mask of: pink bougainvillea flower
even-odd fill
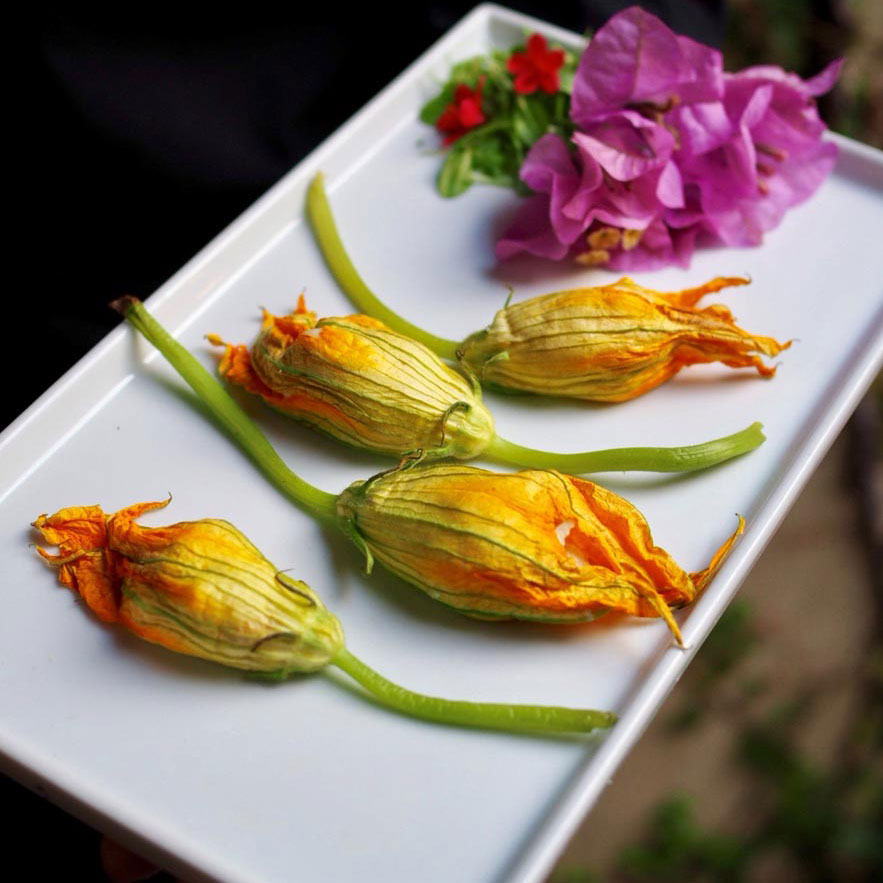
[[[583,54],[574,81],[570,111],[576,130],[569,145],[558,136],[547,135],[534,144],[521,168],[521,178],[535,193],[497,244],[497,255],[501,260],[523,252],[555,259],[571,256],[584,263],[631,271],[672,265],[688,266],[697,244],[755,245],[780,222],[785,211],[813,194],[836,162],[837,146],[821,139],[825,130],[813,99],[833,86],[840,69],[839,60],[808,81],[773,66],[754,67],[735,74],[724,74],[720,52],[674,33],[655,16],[633,6],[611,18],[595,36]]]
[[[482,109],[482,91],[485,77],[481,77],[474,89],[465,84],[458,85],[455,91],[453,100],[444,110],[438,118],[435,124],[438,131],[444,134],[444,144],[448,145],[457,140],[469,131],[484,123],[486,119]]]
[[[607,114],[627,108],[645,109],[663,112],[675,104],[717,101],[721,96],[723,71],[721,53],[716,50],[674,33],[658,18],[635,5],[612,17],[595,35],[582,55],[573,85],[570,117],[583,130]]]
[[[507,62],[507,70],[514,75],[513,85],[516,92],[523,94],[530,94],[540,90],[549,94],[555,94],[559,89],[560,84],[559,71],[565,60],[565,52],[561,49],[549,50],[545,37],[536,33],[531,35],[527,41],[525,51],[512,53]]]
[[[667,129],[631,110],[611,115],[574,135],[574,141],[596,160],[603,170],[612,178],[619,181],[633,181],[648,172],[656,170],[668,163],[676,145],[675,136]]]
[[[578,133],[573,137],[574,153],[558,135],[546,135],[534,144],[522,168],[522,178],[536,193],[523,206],[497,247],[497,258],[506,259],[522,252],[553,259],[563,259],[586,233],[592,238],[594,231],[607,231],[607,245],[611,246],[610,235],[616,230],[616,261],[610,253],[602,260],[589,260],[594,263],[608,263],[620,270],[661,265],[671,262],[673,254],[679,264],[689,256],[684,253],[695,235],[679,231],[670,235],[657,217],[660,207],[685,208],[684,194],[679,171],[669,160],[647,162],[644,172],[624,181],[613,178],[596,157],[612,164],[629,161],[624,156],[616,157],[588,136]]]
[[[548,245],[563,258],[569,245],[581,235],[585,227],[581,214],[570,209],[571,200],[582,189],[590,189],[591,185],[584,183],[566,142],[557,135],[549,134],[539,139],[530,150],[522,167],[521,177],[537,193],[546,195],[542,202],[548,205],[545,209],[546,219],[540,222],[542,227],[551,225],[555,238]],[[600,180],[600,172],[595,183],[595,187]]]
[[[725,78],[723,104],[731,125],[730,136],[712,150],[680,159],[686,179],[694,183],[699,192],[705,227],[720,241],[728,245],[758,245],[764,234],[779,224],[786,210],[812,196],[836,162],[837,148],[833,143],[820,139],[826,127],[819,117],[813,97],[832,86],[841,66],[841,61],[834,61],[813,79],[805,81],[778,68],[764,67],[750,68]]]

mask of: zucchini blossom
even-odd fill
[[[610,285],[553,293],[506,306],[498,312],[490,325],[459,342],[438,337],[410,323],[383,304],[363,281],[342,245],[319,173],[310,185],[306,207],[314,234],[329,267],[345,294],[359,309],[384,321],[388,326],[425,343],[442,358],[457,359],[477,375],[480,381],[506,390],[603,402],[619,402],[632,399],[658,386],[689,365],[718,362],[732,368],[753,367],[763,377],[773,377],[776,368],[765,365],[760,356],[775,356],[791,344],[750,334],[737,326],[728,308],[717,304],[701,309],[695,306],[701,297],[727,286],[747,283],[743,278],[718,277],[699,287],[669,294],[645,289],[626,277]]]
[[[746,284],[743,278],[717,278],[698,288],[674,293],[662,293],[643,288],[626,277],[610,285],[554,293],[511,304],[498,311],[489,327],[466,338],[459,353],[463,361],[486,384],[511,390],[601,402],[620,402],[630,400],[662,384],[686,366],[719,361],[731,368],[752,367],[763,377],[773,377],[776,368],[765,365],[759,355],[775,356],[791,344],[749,334],[737,326],[728,308],[717,303],[702,309],[695,307],[701,296],[729,285]]]
[[[213,518],[153,528],[139,526],[134,520],[146,512],[166,506],[167,502],[134,504],[107,517],[99,506],[64,508],[51,517],[42,515],[33,523],[47,541],[61,548],[57,557],[39,548],[41,556],[58,567],[59,582],[79,593],[94,612],[105,622],[117,622],[142,638],[175,651],[241,669],[265,672],[311,672],[326,666],[344,646],[341,626],[309,587],[278,570],[233,524]]]
[[[227,345],[218,370],[224,378],[260,396],[275,409],[351,445],[395,456],[419,448],[460,459],[476,456],[494,439],[494,420],[481,401],[480,388],[450,368],[426,347],[385,327],[381,322],[363,315],[317,320],[300,296],[297,308],[287,316],[274,316],[265,310],[262,328],[250,351],[244,346]],[[224,342],[212,334],[208,339],[217,345]]]
[[[40,515],[34,523],[46,542],[60,547],[57,556],[38,548],[44,559],[57,568],[59,581],[80,595],[101,621],[119,624],[140,637],[168,649],[275,679],[336,665],[381,701],[403,714],[444,723],[518,731],[549,732],[582,732],[612,725],[616,716],[607,712],[557,707],[452,701],[411,692],[383,678],[345,649],[342,627],[308,585],[281,572],[230,522],[212,518],[154,528],[142,527],[134,520],[144,513],[165,506],[168,501],[135,504],[108,516],[97,506],[63,508],[52,516]]]
[[[537,470],[500,474],[460,464],[403,462],[402,467],[348,487],[338,498],[337,511],[368,558],[369,569],[373,558],[432,597],[465,613],[486,618],[511,618],[563,623],[592,620],[607,611],[664,619],[680,643],[682,637],[670,610],[691,603],[717,569],[745,524],[743,520],[704,570],[687,574],[666,551],[654,545],[646,520],[634,506],[621,497],[589,481],[554,472]]]

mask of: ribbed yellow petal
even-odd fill
[[[775,368],[767,366],[759,356],[775,356],[791,344],[752,335],[738,327],[728,309],[720,304],[698,309],[695,304],[704,295],[731,284],[744,284],[741,278],[717,278],[698,288],[667,294],[645,289],[626,278],[612,285],[558,292],[509,305],[497,313],[491,325],[465,340],[462,357],[483,382],[515,390],[613,403],[634,398],[660,385],[688,365],[719,362],[730,367],[751,367],[764,377],[774,376]]]
[[[207,519],[148,529],[134,522],[139,515],[166,503],[140,503],[106,517],[99,507],[62,509],[52,517],[40,516],[34,524],[48,542],[60,546],[59,557],[40,551],[47,560],[59,567],[59,581],[78,592],[102,619],[118,622],[141,637],[166,648],[243,669],[268,672],[311,671],[325,666],[344,645],[341,627],[308,586],[279,572],[241,532],[224,520]]]
[[[442,602],[471,614],[562,622],[589,620],[610,609],[639,616],[662,616],[679,639],[679,631],[668,609],[691,602],[707,579],[706,571],[691,577],[662,549],[654,545],[647,523],[639,511],[624,499],[592,483],[553,471],[527,471],[506,475],[456,464],[422,464],[392,471],[351,486],[339,497],[338,514],[353,527],[369,553],[388,568]],[[714,567],[729,548],[728,543],[715,559]]]
[[[312,314],[296,312],[284,318],[265,314],[264,327],[250,351],[228,345],[220,366],[221,375],[265,399],[269,405],[338,439],[352,445],[394,455],[419,448],[458,458],[470,458],[485,450],[494,436],[493,420],[473,386],[421,344],[388,329],[379,321],[360,315],[311,321]]]

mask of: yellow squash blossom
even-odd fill
[[[563,622],[588,621],[607,611],[664,619],[680,642],[680,632],[670,610],[692,602],[719,566],[744,524],[725,542],[704,570],[686,573],[666,551],[654,545],[648,525],[639,511],[625,499],[589,481],[552,471],[535,470],[501,474],[459,464],[428,463],[402,467],[350,486],[338,497],[337,510],[357,544],[372,559],[440,601],[471,615]]]
[[[120,623],[140,637],[172,650],[252,671],[314,671],[326,665],[344,645],[341,626],[308,586],[281,573],[234,526],[223,520],[207,519],[155,528],[141,527],[134,519],[167,503],[137,503],[108,517],[98,506],[65,508],[51,516],[42,515],[33,523],[47,541],[59,547],[58,557],[40,549],[42,556],[58,567],[59,582],[78,592],[102,620]]]
[[[641,287],[626,277],[611,285],[557,292],[509,305],[498,312],[490,326],[468,338],[462,345],[462,358],[485,383],[514,390],[602,402],[619,402],[632,399],[662,384],[688,365],[719,362],[733,368],[752,367],[764,378],[776,374],[758,355],[775,356],[791,344],[752,335],[737,327],[729,310],[719,303],[701,309],[695,306],[702,296],[726,286],[747,283],[742,278],[716,278],[698,288],[674,293],[661,293]]]
[[[479,391],[424,346],[389,329],[380,322],[362,315],[317,320],[300,297],[297,309],[287,316],[276,316],[265,311],[262,330],[250,351],[245,346],[228,344],[219,371],[226,379],[262,397],[270,406],[351,445],[397,456],[416,448],[431,449],[442,455],[464,458],[477,456],[494,438],[494,420],[481,401]],[[217,344],[224,343],[213,334],[208,339]]]
[[[614,724],[616,716],[610,712],[552,706],[456,701],[416,693],[387,680],[347,650],[340,624],[307,585],[282,573],[235,527],[224,520],[206,519],[147,529],[134,522],[142,513],[165,506],[166,502],[134,504],[107,517],[99,506],[69,507],[33,522],[45,541],[59,547],[58,555],[37,549],[58,571],[59,582],[77,592],[103,621],[121,624],[140,637],[168,649],[270,677],[282,678],[293,672],[312,672],[331,664],[339,667],[382,703],[405,715],[448,724],[537,733],[585,732]]]
[[[687,365],[718,362],[732,368],[753,367],[762,377],[773,377],[775,369],[764,364],[760,356],[774,356],[791,345],[748,333],[737,326],[729,310],[722,305],[697,308],[699,298],[729,285],[744,284],[747,279],[718,277],[699,287],[675,293],[662,293],[641,287],[626,277],[610,285],[552,293],[503,307],[490,325],[459,342],[440,338],[412,324],[385,305],[362,280],[343,246],[325,193],[321,174],[316,175],[308,191],[307,211],[314,234],[331,271],[350,300],[363,312],[381,318],[388,326],[421,341],[443,358],[460,360],[485,383],[508,390],[602,402],[619,402],[635,398],[662,384]]]

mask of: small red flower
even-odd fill
[[[527,42],[525,52],[513,52],[507,62],[507,70],[515,76],[514,87],[515,91],[521,94],[530,94],[540,89],[546,93],[553,94],[558,91],[560,85],[558,71],[564,65],[565,54],[561,49],[549,50],[546,39],[540,34],[531,34]]]
[[[482,75],[474,90],[465,84],[458,85],[455,91],[453,100],[444,110],[435,123],[436,128],[445,135],[443,143],[447,146],[461,137],[470,130],[484,123],[486,119],[482,110],[482,90],[485,79]]]

